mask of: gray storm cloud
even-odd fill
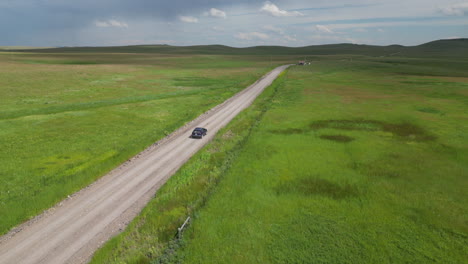
[[[320,0],[170,0],[0,0],[0,46],[24,45],[37,46],[106,45],[123,45],[131,43],[157,43],[161,42],[182,45],[218,43],[237,46],[254,45],[260,43],[294,45],[308,45],[314,43],[344,42],[353,37],[367,43],[394,43],[395,37],[400,38],[399,43],[417,43],[447,36],[466,36],[467,0],[405,0],[387,1],[363,0],[338,0],[334,1]],[[379,35],[379,40],[372,34],[373,28],[395,27],[394,36],[389,33]],[[431,30],[415,30],[416,26],[431,28]],[[325,37],[318,41],[316,34]],[[437,30],[432,30],[435,26],[442,27]]]
[[[61,35],[69,41],[78,38],[78,31],[91,25],[110,28],[117,27],[117,20],[124,28],[128,27],[127,21],[147,20],[178,21],[181,16],[186,17],[201,14],[213,8],[222,8],[226,6],[233,6],[232,1],[224,0],[205,0],[201,1],[179,0],[164,1],[158,0],[79,0],[0,0],[0,27],[1,45],[17,45],[21,43],[31,43],[31,38],[46,39],[48,34],[56,38]],[[246,0],[235,1],[235,5],[240,5],[252,3]]]
[[[262,2],[255,3],[247,0],[239,0],[234,2],[226,0],[207,0],[199,1],[177,0],[166,1],[156,0],[101,0],[97,1],[93,0],[82,0],[78,1],[68,0],[2,0],[6,2],[0,3],[0,12],[10,10],[39,13],[45,12],[52,16],[63,14],[71,14],[75,16],[104,16],[141,17],[152,17],[156,16],[162,18],[171,19],[179,15],[190,12],[201,12],[213,8],[217,8],[227,6],[256,4],[258,7]]]

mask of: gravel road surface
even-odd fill
[[[0,238],[0,264],[57,263],[85,263],[89,261],[92,255],[105,241],[122,231],[156,193],[157,189],[161,186],[195,153],[211,140],[219,129],[227,125],[237,114],[250,105],[259,94],[276,79],[279,74],[289,66],[285,65],[275,69],[247,88],[173,133],[166,138],[156,143],[138,155],[109,173],[91,185],[76,193],[42,214],[18,227]],[[204,127],[208,129],[208,135],[201,139],[193,139],[189,138],[191,131],[196,127]]]

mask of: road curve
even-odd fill
[[[161,186],[195,153],[214,137],[218,130],[227,125],[237,114],[250,105],[257,96],[276,79],[279,74],[290,65],[285,65],[275,69],[247,88],[178,130],[165,139],[157,143],[86,188],[73,195],[34,219],[24,224],[0,238],[0,264],[59,263],[85,263],[89,261],[93,253],[107,240],[121,231],[141,210],[154,195],[157,189]],[[189,136],[192,129],[197,126],[206,127],[209,135],[200,140],[190,139]]]

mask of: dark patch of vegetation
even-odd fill
[[[350,166],[350,167],[358,172],[371,177],[379,177],[389,179],[394,179],[402,177],[402,173],[398,170],[388,166],[389,162],[391,161],[387,160],[384,162],[381,161],[368,164],[364,163],[355,163]]]
[[[31,64],[48,64],[55,65],[53,64],[60,65],[93,65],[98,64],[98,62],[92,61],[83,61],[65,60],[23,60],[23,62]]]
[[[382,122],[371,120],[357,119],[355,120],[326,120],[316,121],[310,124],[310,129],[315,130],[329,128],[341,130],[354,130],[377,131],[381,129]]]
[[[178,251],[178,249],[183,248],[186,242],[187,241],[183,239],[183,232],[181,236],[177,236],[177,234],[173,239],[169,241],[167,247],[160,256],[155,259],[155,260],[150,263],[152,264],[161,264],[178,263],[182,263],[183,258]],[[147,258],[141,258],[140,261],[144,263],[148,262],[147,261]],[[154,256],[147,256],[149,259],[154,258]]]
[[[409,64],[409,62],[404,60],[399,60],[393,59],[391,60],[378,60],[377,62],[389,64],[397,64],[395,65],[404,64]]]
[[[439,85],[446,84],[446,82],[436,81],[416,80],[418,81],[403,81],[399,82],[402,84],[417,85]]]
[[[425,107],[421,108],[416,109],[421,112],[435,114],[442,114],[444,113],[439,110],[431,107]]]
[[[324,120],[313,122],[309,126],[312,130],[316,130],[328,128],[340,130],[353,130],[372,131],[376,131],[380,130],[382,131],[389,132],[398,137],[405,140],[416,141],[432,141],[436,139],[436,137],[431,135],[426,131],[422,128],[411,123],[405,122],[398,124],[387,123],[385,122],[373,120],[355,119],[357,120]]]
[[[304,195],[318,195],[327,197],[338,200],[358,196],[359,192],[357,188],[347,183],[343,185],[338,184],[325,179],[314,177],[315,178],[309,177],[305,178],[298,178],[300,179],[282,181],[275,189],[278,194],[285,194],[292,193],[290,194],[300,193]]]
[[[386,123],[382,123],[382,130],[387,131],[385,132],[390,132],[402,138],[417,141],[432,141],[436,139],[436,137],[428,134],[424,129],[415,125],[410,123],[394,124]]]
[[[306,130],[299,128],[286,128],[288,129],[284,129],[278,130],[280,129],[274,130],[273,130],[268,131],[274,134],[288,135],[295,134],[301,134],[305,132],[306,132]]]
[[[334,141],[342,143],[346,143],[350,142],[354,140],[354,138],[344,135],[321,135],[320,138],[323,139]]]
[[[355,119],[357,120],[323,120],[312,122],[308,128],[292,128],[269,130],[270,133],[283,135],[302,134],[310,130],[331,129],[354,131],[382,131],[389,132],[398,137],[405,140],[416,141],[432,141],[436,139],[436,137],[431,135],[422,128],[413,124],[406,122],[398,124],[393,124],[375,120]],[[353,138],[341,135],[323,135],[319,138],[347,143],[355,139]]]

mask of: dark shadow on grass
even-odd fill
[[[414,141],[432,141],[436,139],[436,137],[428,134],[425,130],[415,125],[409,123],[395,124],[386,123],[382,123],[382,130],[387,132],[391,132],[391,133],[400,137],[400,138],[407,139]]]
[[[433,114],[442,114],[444,113],[439,110],[431,107],[425,107],[421,108],[416,109],[420,112],[428,113]]]
[[[301,134],[306,132],[308,130],[296,128],[288,128],[286,129],[285,129],[272,130],[268,131],[274,134],[288,135],[293,134]]]
[[[320,138],[322,139],[329,140],[341,143],[346,143],[350,142],[354,140],[354,138],[348,136],[342,135],[321,135]]]
[[[394,179],[403,177],[405,175],[397,168],[389,169],[387,165],[390,163],[394,166],[395,161],[392,161],[390,157],[387,159],[371,162],[370,164],[354,162],[350,167],[352,169],[363,175],[366,175],[372,177],[377,177],[390,179]],[[392,159],[397,159],[396,157]]]
[[[302,178],[293,180],[281,182],[275,189],[278,194],[291,194],[295,193],[305,195],[315,195],[327,197],[338,200],[359,196],[359,190],[354,186],[347,183],[343,185],[340,185],[324,179],[318,178]]]
[[[371,120],[357,119],[355,120],[322,120],[313,122],[308,126],[312,130],[316,130],[329,128],[333,129],[344,130],[353,130],[372,131],[376,131],[381,130],[382,122]]]
[[[422,142],[427,141],[432,141],[436,139],[436,137],[431,135],[426,131],[422,128],[416,125],[406,122],[398,124],[389,123],[375,120],[355,119],[357,120],[324,120],[312,122],[308,127],[312,130],[329,129],[363,131],[382,131],[389,132],[401,139],[405,140],[414,141],[418,141]]]
[[[357,119],[353,120],[321,120],[310,123],[308,127],[302,128],[287,128],[268,131],[274,134],[287,135],[302,134],[312,130],[313,131],[324,129],[332,129],[350,131],[382,131],[389,132],[396,136],[400,139],[410,141],[417,141],[421,142],[428,141],[432,141],[436,139],[436,137],[431,135],[422,128],[416,125],[406,122],[398,124],[389,123],[375,120]],[[348,142],[352,140],[352,137],[342,136],[331,136],[325,135],[320,137],[323,139],[332,140],[340,142]]]

